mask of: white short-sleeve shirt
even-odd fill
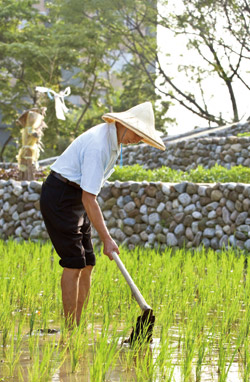
[[[105,180],[111,175],[120,152],[120,145],[118,145],[116,128],[115,123],[102,123],[88,130],[75,139],[61,155],[60,155],[50,168],[67,179],[80,185],[82,189],[97,196]]]

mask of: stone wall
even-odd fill
[[[238,134],[246,133],[250,132],[250,122],[248,121],[244,121],[246,122],[239,122],[231,125],[225,126],[224,130],[222,126],[219,131],[211,132],[210,131],[209,132],[210,128],[205,128],[207,131],[207,136],[218,136],[222,137],[229,136],[238,136]],[[202,128],[197,128],[199,129],[195,129],[194,132],[205,130]]]
[[[250,137],[238,137],[237,135],[240,133],[250,132],[250,123],[239,123],[211,133],[208,128],[201,128],[173,137],[163,136],[163,140],[166,146],[166,151],[164,152],[144,144],[133,146],[123,146],[123,165],[132,165],[136,163],[141,164],[144,168],[149,169],[158,168],[162,166],[166,166],[178,170],[187,171],[200,165],[206,168],[211,168],[217,163],[227,168],[237,165],[242,165],[250,168]],[[39,161],[41,167],[51,165],[57,158],[57,156]],[[4,163],[0,162],[0,168],[7,169],[18,166],[16,163]],[[201,133],[207,135],[202,137],[190,138],[191,133]],[[174,138],[178,140],[172,143],[170,139]],[[120,158],[118,158],[117,164],[120,164]]]
[[[21,182],[12,180],[4,181],[6,180],[0,180],[0,238],[7,239],[10,237],[28,239],[36,239],[40,238],[44,239],[49,238],[47,234],[40,210],[40,204],[39,202],[42,183],[33,181],[30,182],[26,181]]]
[[[196,247],[200,245],[219,249],[229,244],[250,251],[250,185],[230,183],[226,184],[196,184],[185,182],[177,184],[139,182],[117,182],[111,183],[106,182],[99,195],[98,200],[108,227],[114,239],[120,244],[126,244],[131,249],[136,245],[147,247],[159,247],[163,249],[167,246],[175,247],[184,245],[188,248]],[[8,181],[0,180],[0,238],[7,239],[12,236],[18,240],[27,239],[35,240],[48,238],[39,208],[39,199],[41,188],[41,183],[35,181],[27,182]],[[99,238],[93,229],[93,240],[98,244]]]
[[[229,168],[236,165],[242,165],[250,168],[250,137],[240,137],[230,136],[228,137],[206,137],[186,140],[181,140],[175,143],[166,143],[166,151],[161,151],[144,144],[133,146],[123,147],[123,164],[128,165],[139,164],[148,169],[158,168],[162,166],[166,166],[178,170],[187,171],[201,165],[207,169],[213,167],[216,163],[224,167]]]
[[[162,166],[166,166],[178,170],[187,171],[201,165],[205,168],[212,168],[216,163],[227,168],[237,165],[242,165],[250,168],[250,137],[238,137],[237,135],[241,133],[250,132],[250,122],[235,124],[218,131],[210,133],[208,128],[193,130],[193,133],[199,133],[206,134],[206,136],[193,138],[188,136],[179,137],[178,141],[171,143],[168,137],[162,137],[167,149],[165,152],[155,149],[144,144],[133,146],[123,147],[123,165],[132,165],[136,163],[141,164],[144,168],[149,169],[158,168]],[[191,134],[192,132],[186,133]]]

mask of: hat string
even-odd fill
[[[120,160],[120,168],[124,167],[123,166],[123,162],[122,151],[122,145],[121,143],[121,147]]]
[[[124,167],[123,166],[123,162],[122,151],[122,143],[121,142],[121,148],[120,161],[120,168]],[[122,136],[121,141],[122,142],[122,141],[127,131],[127,128],[125,128],[125,130]]]

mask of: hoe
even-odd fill
[[[134,297],[142,310],[143,314],[137,318],[136,326],[133,328],[129,338],[123,342],[128,343],[132,345],[137,341],[141,343],[144,342],[152,342],[152,336],[155,319],[152,308],[148,305],[132,279],[120,258],[116,252],[112,252],[112,256],[124,277],[130,288]]]

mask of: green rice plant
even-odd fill
[[[226,361],[227,363],[226,354],[226,341],[230,340],[229,339],[229,336],[226,336],[224,335],[222,333],[219,341],[218,358],[218,376],[219,382],[225,382],[226,380],[227,373],[226,370]]]
[[[86,351],[87,344],[87,340],[86,333],[85,333],[81,330],[80,330],[76,327],[70,334],[68,338],[68,352],[70,353],[71,365],[71,369],[72,373],[76,372],[78,367],[84,356]]]
[[[12,325],[12,319],[13,315],[12,312],[13,308],[11,304],[10,303],[8,295],[8,286],[6,285],[10,285],[9,280],[9,279],[4,277],[0,284],[1,284],[3,292],[0,297],[1,302],[0,307],[0,331],[2,334],[2,345],[4,348],[8,345],[8,341],[9,341],[11,337]]]
[[[13,377],[14,375],[15,370],[19,362],[22,353],[21,350],[21,340],[22,340],[20,336],[19,336],[16,341],[15,330],[15,324],[13,324],[10,333],[10,337],[8,343],[8,345],[4,347],[4,356],[6,369],[5,374],[8,377]]]
[[[9,342],[10,338],[11,338],[10,334],[11,328],[11,322],[6,320],[2,330],[2,344],[3,348],[5,348]]]
[[[200,382],[201,380],[201,376],[202,366],[204,362],[207,346],[207,342],[206,338],[203,337],[203,338],[199,340],[198,349],[198,354],[197,359],[195,372],[196,382]]]
[[[105,381],[105,378],[107,374],[112,367],[119,355],[118,342],[119,339],[116,335],[114,338],[110,339],[107,331],[102,330],[102,334],[96,340],[93,345],[93,359],[89,367],[90,375],[90,379],[99,382]]]
[[[185,335],[184,341],[183,354],[183,377],[184,381],[189,381],[191,376],[192,370],[192,364],[195,353],[195,341],[196,339],[194,334],[193,331],[187,331]]]
[[[35,320],[37,315],[36,310],[37,309],[33,309],[30,315],[29,322],[30,327],[29,334],[32,335],[34,328]]]
[[[153,354],[152,350],[148,344],[144,344],[144,346],[140,347],[139,351],[136,352],[135,361],[135,372],[137,381],[152,381],[154,377],[155,373],[155,366],[153,360]]]
[[[34,334],[30,336],[29,337],[28,341],[29,355],[31,360],[33,360],[36,354],[36,349],[40,348],[39,347],[39,336],[38,334]]]
[[[107,257],[97,253],[97,265],[93,273],[89,303],[83,314],[80,327],[70,332],[65,326],[63,316],[60,286],[61,270],[56,255],[51,249],[50,243],[21,243],[0,241],[1,277],[0,290],[0,339],[2,346],[2,359],[0,375],[14,374],[13,378],[21,381],[28,374],[30,381],[37,381],[40,374],[40,381],[50,381],[52,373],[61,368],[73,378],[86,382],[89,376],[95,381],[112,381],[113,375],[119,374],[120,381],[174,381],[195,379],[200,382],[204,379],[217,379],[216,370],[220,370],[219,381],[227,380],[236,362],[240,366],[242,378],[239,382],[248,381],[250,366],[249,354],[250,302],[250,274],[247,262],[248,258],[244,252],[230,248],[216,252],[211,249],[200,248],[193,250],[167,248],[163,251],[139,248],[132,251],[122,247],[120,255],[126,267],[145,298],[153,308],[156,319],[153,336],[153,343],[132,348],[121,344],[129,335],[132,328],[141,312],[127,284],[114,262],[110,262]],[[60,340],[56,334],[46,334],[49,328],[60,328]],[[22,351],[26,358],[30,356],[30,364],[24,364],[22,356],[17,358]],[[10,359],[14,361],[14,368],[9,370]]]
[[[175,369],[175,363],[173,363],[174,352],[175,350],[172,344],[168,335],[163,332],[161,337],[161,341],[160,343],[154,351],[153,358],[155,359],[154,364],[154,375],[156,379],[161,378],[165,381],[171,382],[173,380],[173,376]]]
[[[231,335],[223,335],[222,333],[219,343],[219,353],[218,366],[218,370],[219,382],[226,382],[231,367],[236,355],[237,354],[242,343],[242,339],[240,335],[234,345],[230,343],[231,339]]]
[[[249,381],[250,377],[250,351],[249,340],[248,338],[244,338],[243,347],[243,363],[242,361],[243,367],[243,382],[245,382]]]
[[[242,376],[242,379],[244,382],[249,381],[250,375],[250,353],[249,338],[250,330],[249,332],[250,324],[250,309],[248,305],[244,313],[243,323],[240,334],[238,335],[242,338],[241,345],[238,350],[239,362],[240,367]]]
[[[51,380],[52,374],[60,367],[64,360],[66,350],[62,351],[61,352],[55,337],[50,341],[46,341],[42,344],[38,335],[37,334],[36,338],[34,350],[33,361],[31,366],[28,370],[29,380],[31,382],[43,382]]]

